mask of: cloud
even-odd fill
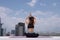
[[[15,16],[23,15],[26,15],[27,13],[28,12],[23,9],[22,9],[20,10],[19,10],[15,12]],[[20,16],[20,17],[21,17],[22,16]]]
[[[54,15],[54,13],[52,12],[47,11],[43,12],[45,11],[36,10],[36,11],[31,13],[34,13],[32,14],[39,17],[50,17]],[[46,15],[47,15],[48,16],[46,16]]]
[[[36,15],[37,20],[35,26],[35,31],[38,32],[60,32],[59,30],[60,28],[60,19],[59,15],[55,14],[52,13],[54,12],[46,12],[40,11],[36,11],[32,13],[35,17]],[[57,28],[57,29],[56,30],[56,28]],[[37,31],[37,29],[38,29],[38,30]]]
[[[10,13],[12,15],[14,11],[11,9],[4,7],[0,7],[0,16],[2,20],[3,26],[3,28],[7,28],[7,31],[11,31],[9,30],[14,29],[15,25],[19,22],[23,22],[24,20],[21,18],[13,16],[10,16]],[[14,14],[15,14],[15,13],[14,12]]]
[[[38,0],[32,0],[31,2],[27,3],[28,5],[32,7],[35,6],[35,5],[37,1]]]
[[[50,12],[44,11],[46,12],[37,10],[35,11],[34,12],[33,10],[32,15],[36,17],[36,22],[34,31],[35,30],[37,32],[42,32],[40,31],[45,32],[60,32],[59,29],[60,31],[60,19],[59,15],[54,13],[55,12]],[[10,30],[15,28],[15,25],[19,22],[24,22],[24,21],[26,17],[26,16],[30,13],[24,10],[21,11],[21,10],[16,11],[9,8],[4,7],[0,7],[0,16],[2,19],[2,23],[4,23],[3,26],[3,28],[7,28],[8,31],[10,31]],[[24,11],[24,12],[23,13],[23,11]],[[11,17],[11,15],[12,15],[12,16]],[[14,17],[14,15],[15,15],[15,16]],[[22,16],[22,17],[21,18],[21,16]],[[24,17],[24,18],[23,19],[23,17]],[[57,29],[56,30],[56,28],[57,28]],[[37,29],[38,29],[38,30],[37,31]]]
[[[51,4],[54,6],[55,6],[58,4],[56,3]]]
[[[44,3],[40,3],[40,6],[46,6],[46,4]]]

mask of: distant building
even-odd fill
[[[1,36],[3,36],[3,31],[4,31],[2,27],[1,29]]]
[[[4,28],[3,31],[3,36],[6,36],[6,28]]]
[[[14,36],[15,34],[15,30],[11,30],[11,35]]]
[[[6,36],[10,36],[10,32],[9,31],[6,35]]]
[[[0,36],[3,36],[3,30],[1,21],[1,17],[0,19]]]
[[[11,30],[11,34],[15,34],[15,30]]]
[[[20,22],[20,23],[17,24],[15,28],[15,35],[18,36],[24,36],[25,32],[25,23]]]
[[[0,22],[0,37],[1,35],[2,24]]]

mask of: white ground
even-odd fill
[[[0,40],[60,40],[60,37],[59,36],[55,36],[51,37],[40,36],[37,38],[28,38],[20,36],[19,37],[15,37],[9,36],[10,37],[2,36],[4,37],[0,37]]]

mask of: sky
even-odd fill
[[[39,33],[42,32],[60,32],[60,0],[0,0],[0,14],[1,20],[3,24],[2,27],[7,29],[7,31],[12,31],[10,30],[15,29],[15,25],[19,23],[20,22],[24,22],[25,24],[25,19],[30,13],[31,11],[31,13],[35,18],[36,16],[36,21],[34,31]],[[27,31],[27,27],[25,26],[26,27],[26,31]],[[38,29],[38,30],[37,31],[37,29]]]

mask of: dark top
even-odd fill
[[[28,28],[34,28],[34,25],[30,24],[28,24]]]
[[[32,15],[30,18],[29,16],[29,21],[28,28],[34,28],[34,17]]]

